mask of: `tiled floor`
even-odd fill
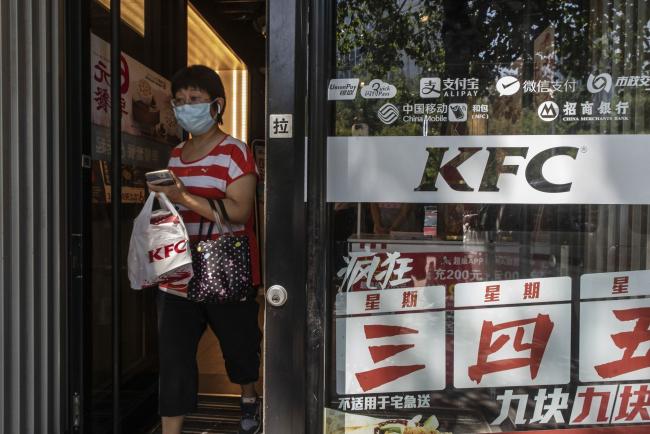
[[[196,412],[186,417],[183,429],[183,434],[224,434],[237,433],[240,414],[239,401],[238,397],[216,397],[204,395],[200,396],[198,408]],[[161,427],[157,426],[147,434],[162,434]]]

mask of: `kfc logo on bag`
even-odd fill
[[[187,251],[187,240],[181,240],[174,244],[169,244],[149,251],[148,254],[150,263],[163,260],[168,258],[174,254],[179,254]]]

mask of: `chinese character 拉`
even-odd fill
[[[274,134],[287,134],[288,132],[289,122],[286,118],[282,118],[280,119],[275,119],[273,122],[273,130]]]

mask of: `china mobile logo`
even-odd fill
[[[385,103],[378,111],[378,118],[385,124],[389,125],[393,123],[398,119],[399,115],[399,111],[396,106],[390,103]]]
[[[182,253],[187,251],[187,240],[181,240],[174,244],[169,244],[149,251],[148,255],[150,263],[160,261],[168,258],[173,255]]]
[[[439,148],[427,147],[428,157],[424,169],[421,182],[414,190],[419,191],[437,191],[436,183],[439,175],[445,180],[451,189],[462,192],[470,192],[477,191],[465,180],[458,167],[484,149],[482,147],[459,147],[457,155],[443,165],[442,162],[449,148],[445,147]],[[560,156],[570,157],[575,160],[578,154],[579,148],[566,146],[546,149],[536,154],[527,162],[525,170],[525,177],[529,186],[544,193],[561,193],[570,191],[572,183],[556,184],[545,178],[543,172],[544,165],[552,158]],[[489,155],[478,190],[480,192],[496,192],[500,191],[497,185],[501,174],[517,175],[520,165],[512,164],[504,164],[505,157],[519,157],[525,160],[528,156],[529,147],[487,147],[485,150]]]

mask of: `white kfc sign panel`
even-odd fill
[[[488,203],[645,204],[650,203],[650,173],[647,169],[647,162],[650,157],[647,135],[570,135],[461,136],[397,137],[329,137],[327,147],[327,201],[334,202]]]
[[[336,318],[337,354],[337,394],[363,394],[425,390],[429,391],[445,389],[445,312],[441,311],[341,318]]]

